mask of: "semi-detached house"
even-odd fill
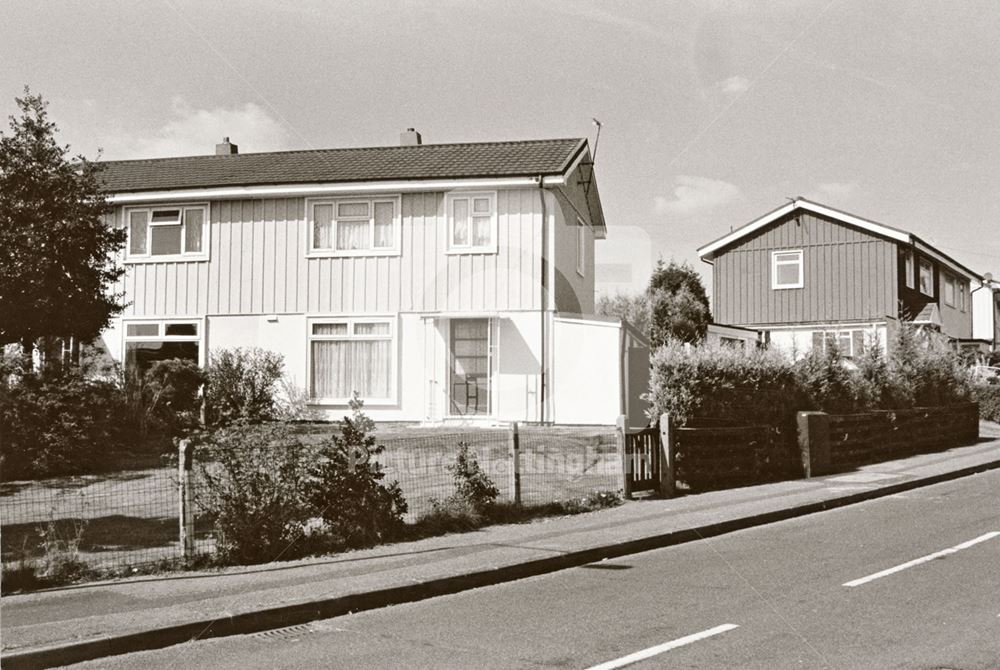
[[[973,301],[970,292],[983,284],[981,276],[912,233],[804,199],[798,198],[698,249],[701,259],[713,265],[713,306],[715,322],[761,332],[771,346],[798,355],[814,349],[835,346],[848,358],[858,353],[866,342],[878,341],[884,348],[890,331],[904,321],[941,334],[959,346],[979,346],[973,339]]]
[[[129,307],[101,337],[111,355],[129,366],[146,366],[156,360],[180,356],[205,364],[212,349],[257,346],[283,354],[288,377],[307,392],[313,407],[340,417],[353,391],[360,394],[370,415],[377,420],[584,423],[613,423],[620,413],[641,413],[636,396],[644,391],[646,343],[628,324],[594,318],[594,246],[607,232],[587,140],[578,139],[423,145],[419,134],[408,129],[398,146],[242,154],[226,139],[212,155],[105,163],[104,186],[115,209],[108,223],[128,230],[123,289]]]

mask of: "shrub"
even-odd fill
[[[716,346],[689,347],[676,343],[669,343],[655,351],[651,361],[650,401],[652,418],[668,411],[681,423],[700,417],[721,418],[745,423],[778,425],[794,420],[794,413],[807,403],[790,363],[777,352],[769,350],[747,350]]]
[[[803,410],[813,409],[833,413],[850,413],[863,410],[870,405],[870,392],[865,378],[842,357],[836,347],[829,347],[824,351],[815,348],[802,358],[794,363],[793,367],[797,381],[805,398],[810,404],[799,409]]]
[[[308,470],[316,451],[301,441],[283,424],[252,425],[239,422],[198,438],[198,474],[206,484],[197,490],[196,504],[215,521],[218,557],[221,563],[252,564],[299,557],[308,550],[303,540],[307,521],[312,515],[306,496]]]
[[[14,382],[0,386],[0,428],[4,447],[0,457],[0,467],[4,481],[91,471],[106,466],[113,453],[123,447],[127,437],[127,427],[121,418],[126,414],[123,395],[115,382],[85,379],[76,369],[68,368],[43,375],[35,373],[19,374]]]
[[[278,384],[282,377],[283,358],[280,354],[254,347],[250,348],[220,349],[212,352],[207,372],[208,387],[207,392],[210,423],[223,425],[239,420],[256,423],[278,419]]]
[[[350,403],[354,415],[340,421],[339,432],[318,445],[318,457],[309,474],[307,496],[314,516],[322,520],[322,530],[330,549],[352,548],[372,545],[398,536],[403,526],[403,516],[407,510],[407,505],[397,482],[383,484],[385,475],[381,464],[374,457],[383,452],[384,446],[377,444],[374,435],[374,423],[362,411],[363,403],[355,396]]]
[[[969,400],[970,388],[967,373],[959,355],[948,344],[931,334],[923,335],[910,326],[903,325],[897,329],[890,346],[889,366],[895,404],[899,407],[917,406],[921,407],[945,405]]]
[[[981,383],[972,386],[972,396],[979,404],[980,417],[985,420],[1000,423],[1000,383]]]
[[[135,438],[141,442],[152,441],[162,447],[171,444],[172,438],[183,435],[195,429],[199,425],[201,404],[200,390],[206,381],[206,374],[195,362],[181,359],[157,361],[144,375],[124,373],[122,386],[129,413],[129,424],[134,428]]]
[[[455,491],[448,499],[452,503],[465,506],[476,513],[482,514],[494,505],[499,495],[499,490],[492,480],[479,464],[476,453],[470,449],[468,443],[459,442],[458,449],[454,463],[445,468],[452,474]]]

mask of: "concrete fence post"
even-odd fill
[[[632,484],[631,480],[632,468],[632,460],[627,453],[626,445],[627,435],[627,416],[621,415],[617,418],[616,431],[617,445],[621,463],[622,477],[622,486],[623,496],[627,499],[631,499],[632,495]]]
[[[179,507],[179,539],[182,550],[183,560],[188,561],[194,556],[194,492],[191,477],[193,462],[193,445],[190,439],[183,439],[178,442],[178,485]]]
[[[806,478],[830,473],[831,468],[829,415],[823,412],[797,412],[798,441],[804,474]]]
[[[509,434],[509,452],[510,462],[508,470],[509,474],[509,486],[511,491],[512,499],[515,505],[521,505],[521,484],[520,461],[519,428],[517,422],[512,422]]]
[[[677,427],[670,413],[663,413],[660,417],[659,427],[660,443],[660,474],[659,493],[661,497],[669,498],[675,496],[675,467],[677,432]]]

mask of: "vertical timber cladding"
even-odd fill
[[[130,303],[126,316],[176,316],[293,313],[341,314],[346,313],[394,313],[402,311],[455,311],[538,310],[542,224],[540,195],[537,189],[514,189],[497,191],[498,241],[496,254],[448,254],[443,192],[405,193],[401,196],[400,254],[391,256],[307,258],[307,206],[304,198],[274,198],[214,201],[209,205],[209,260],[129,263],[122,287]]]
[[[836,221],[799,211],[750,235],[717,255],[715,262],[717,321],[737,325],[880,320],[896,314],[897,286],[897,256],[895,243]],[[802,249],[804,286],[800,289],[771,289],[771,252],[784,249]]]

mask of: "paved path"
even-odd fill
[[[826,478],[785,482],[665,500],[635,502],[610,510],[519,525],[490,527],[481,531],[377,548],[333,557],[265,567],[121,581],[3,598],[0,604],[3,626],[3,666],[16,667],[18,663],[50,664],[164,646],[189,639],[265,630],[525,577],[779,520],[989,468],[1000,467],[1000,438],[966,447],[866,467],[854,472]]]
[[[745,530],[710,539],[611,560],[509,583],[254,635],[220,638],[91,662],[78,667],[223,668],[326,667],[333,668],[517,668],[550,667],[592,668],[643,667],[784,669],[789,668],[995,668],[1000,661],[1000,518],[997,513],[1000,471],[992,471],[827,512]]]

